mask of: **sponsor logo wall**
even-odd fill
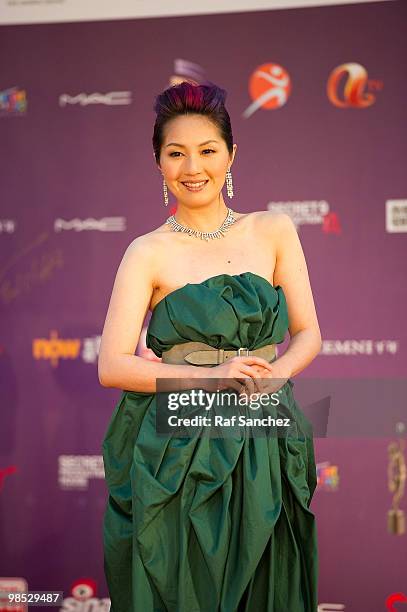
[[[152,159],[153,97],[168,85],[188,79],[196,83],[214,82],[224,87],[238,150],[233,169],[235,196],[230,206],[241,212],[260,210],[289,213],[295,224],[307,258],[323,339],[321,353],[299,378],[388,380],[406,379],[406,345],[407,147],[405,110],[407,41],[403,23],[407,15],[405,2],[377,2],[368,4],[271,11],[104,22],[1,26],[2,50],[0,57],[0,310],[0,388],[2,400],[0,436],[0,590],[63,591],[61,610],[109,610],[109,598],[103,574],[102,519],[106,496],[100,444],[121,391],[98,385],[97,359],[104,320],[118,264],[131,240],[161,224],[175,210],[172,195],[168,209],[163,204],[160,175]],[[320,611],[368,612],[403,609],[407,601],[407,535],[394,535],[387,530],[387,514],[393,502],[387,479],[389,442],[407,435],[402,417],[392,436],[321,438],[315,440],[318,484],[311,508],[317,515],[320,553]],[[148,359],[158,359],[145,345],[147,315],[136,352]],[[394,398],[376,404],[371,396],[372,410],[385,411]]]

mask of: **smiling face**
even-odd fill
[[[169,189],[179,202],[192,205],[195,203],[208,204],[217,199],[225,181],[225,174],[233,161],[237,145],[233,145],[233,152],[230,154],[217,126],[207,117],[198,114],[182,115],[170,120],[165,126],[159,166]]]

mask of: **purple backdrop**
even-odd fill
[[[323,351],[299,378],[406,379],[406,266],[407,136],[406,123],[407,3],[381,2],[369,4],[205,16],[0,27],[0,239],[1,377],[0,484],[0,577],[26,579],[30,590],[64,590],[64,610],[95,612],[109,609],[103,572],[102,517],[106,496],[100,445],[120,391],[99,386],[96,368],[98,345],[115,274],[124,251],[133,238],[163,223],[170,210],[163,207],[160,176],[154,165],[151,144],[154,96],[168,85],[172,76],[192,76],[192,68],[176,60],[195,62],[197,72],[225,88],[238,151],[233,170],[235,194],[232,207],[241,212],[280,208],[303,215],[298,227],[308,265],[324,343]],[[311,507],[318,517],[321,610],[368,612],[391,610],[384,602],[391,593],[407,592],[407,537],[388,534],[386,524],[392,497],[387,488],[387,445],[398,436],[332,437],[315,441],[320,481]],[[261,92],[262,80],[252,76],[259,66],[273,63],[282,67],[289,78],[288,99],[276,109],[260,108],[245,118],[244,112]],[[352,64],[369,78],[357,95],[343,90]],[[327,85],[337,67],[347,64],[328,92]],[[317,218],[312,217],[310,202],[317,202]],[[327,601],[344,607],[328,607]]]

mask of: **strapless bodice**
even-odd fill
[[[273,286],[267,279],[252,272],[244,272],[238,275],[220,274],[209,278],[199,283],[189,283],[173,291],[157,303],[152,313],[146,334],[146,345],[159,357],[174,345],[190,341],[200,341],[216,348],[233,349],[245,346],[251,350],[270,344],[283,342],[288,326],[288,314],[285,296],[281,286]]]

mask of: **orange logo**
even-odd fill
[[[273,63],[266,63],[257,67],[250,77],[249,82],[249,93],[253,101],[243,113],[243,117],[247,118],[260,108],[267,109],[267,110],[280,108],[286,103],[291,91],[291,80],[287,71],[280,65]]]
[[[369,81],[366,69],[361,65],[357,63],[345,63],[335,68],[330,75],[327,84],[327,94],[330,101],[336,106],[342,108],[354,107],[355,108],[364,108],[372,105],[375,101],[375,95],[366,91],[369,89],[381,89],[383,84],[379,81]]]

